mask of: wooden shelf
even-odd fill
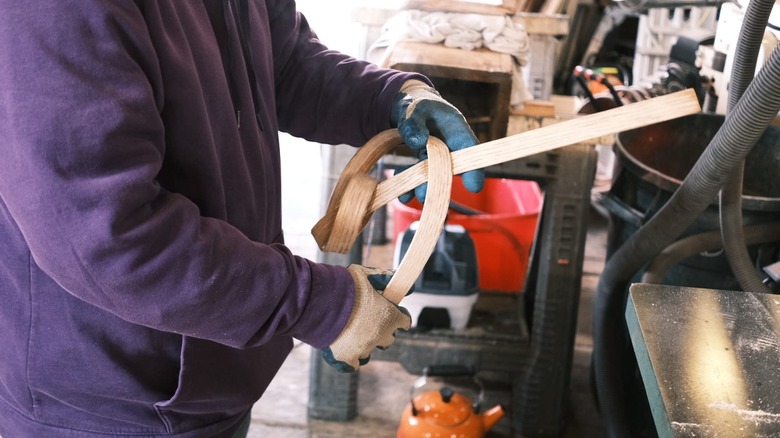
[[[386,53],[383,66],[399,70],[418,72],[429,77],[443,97],[460,109],[469,120],[486,120],[482,127],[471,125],[481,142],[505,137],[508,123],[513,72],[514,66],[511,55],[492,51],[483,48],[470,51],[446,47],[440,44],[433,44],[410,42],[401,42],[390,48]],[[480,131],[486,131],[483,136]]]

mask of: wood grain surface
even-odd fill
[[[429,158],[380,183],[367,174],[381,157],[403,143],[397,130],[393,129],[380,133],[363,146],[346,166],[335,187],[325,214],[312,229],[313,236],[323,251],[347,253],[373,212],[401,195],[428,181],[428,193],[419,226],[411,244],[384,294],[393,303],[400,302],[419,275],[433,250],[443,227],[448,208],[453,175],[545,152],[598,137],[665,121],[700,112],[698,100],[693,89],[671,94],[581,117],[503,138],[451,153],[441,140],[431,136],[428,145]]]

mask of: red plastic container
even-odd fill
[[[485,214],[473,215],[462,214],[450,209],[447,220],[447,224],[459,224],[467,230],[475,245],[477,256],[480,291],[518,292],[522,290],[528,266],[530,252],[535,236],[537,221],[542,202],[542,193],[537,183],[532,181],[487,178],[482,192],[475,194],[467,191],[463,186],[459,177],[455,177],[452,190],[452,200],[471,209],[480,211]],[[399,235],[407,230],[412,223],[420,219],[422,206],[416,199],[407,204],[403,204],[396,199],[392,202],[394,235],[396,242]]]

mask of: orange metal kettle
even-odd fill
[[[425,392],[414,397],[415,390],[424,386],[426,377],[429,373],[429,366],[412,391],[412,399],[404,410],[397,434],[397,438],[479,438],[484,436],[504,414],[504,410],[501,404],[479,414],[479,403],[474,403],[470,398],[455,392],[449,387],[445,386],[438,390]],[[453,375],[451,369],[446,375]]]

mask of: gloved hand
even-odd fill
[[[478,144],[478,141],[462,114],[456,108],[441,97],[436,90],[421,81],[411,80],[404,83],[393,103],[391,110],[391,124],[397,128],[403,140],[421,160],[427,158],[426,145],[430,134],[440,138],[452,152]],[[482,169],[462,173],[462,181],[466,189],[474,193],[481,191],[484,185],[485,174]],[[411,201],[412,197],[416,196],[420,202],[424,202],[427,191],[427,183],[423,183],[412,192],[402,195],[399,199],[405,203]],[[397,173],[405,169],[398,169]]]
[[[391,345],[395,338],[395,331],[399,329],[408,330],[411,324],[411,317],[407,310],[390,302],[381,295],[390,280],[394,271],[387,269],[370,268],[354,264],[348,267],[355,283],[355,303],[346,326],[332,344],[322,351],[323,359],[340,372],[353,372],[368,362],[371,351],[375,348],[385,349]]]

